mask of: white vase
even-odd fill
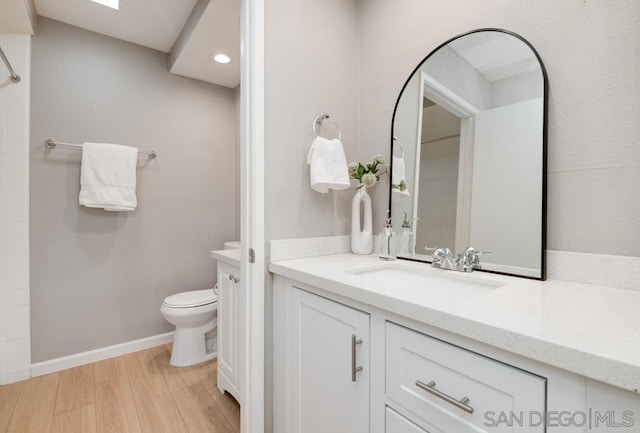
[[[352,253],[357,254],[366,255],[371,253],[373,249],[372,216],[372,208],[371,199],[366,191],[366,187],[362,186],[356,193],[352,201],[351,243]],[[364,219],[361,214],[362,208],[364,208]],[[363,227],[361,227],[361,221],[363,221]]]

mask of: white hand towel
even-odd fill
[[[137,148],[113,144],[99,143],[84,143],[82,153],[79,201],[81,206],[96,208],[103,208],[108,211],[134,211],[137,205],[136,192],[136,182]]]
[[[399,185],[403,180],[406,184],[406,170],[404,158],[400,158],[393,156],[392,175],[392,185]],[[406,190],[402,191],[398,188],[392,188],[393,193],[398,195],[409,196],[408,185]]]
[[[310,182],[311,188],[320,193],[327,193],[329,189],[340,190],[346,189],[350,187],[350,182],[347,163],[344,152],[343,145],[339,139],[335,139],[329,140],[322,137],[316,137],[312,144],[308,154],[307,163],[310,164]]]

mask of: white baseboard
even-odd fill
[[[31,377],[39,376],[107,359],[146,349],[168,343],[173,341],[174,332],[162,334],[128,342],[67,356],[38,363],[31,365]]]

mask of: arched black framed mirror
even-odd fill
[[[394,109],[391,134],[392,184],[389,201],[394,229],[398,235],[398,258],[429,262],[434,248],[447,248],[459,253],[469,246],[492,252],[481,257],[481,268],[486,271],[545,280],[546,208],[546,166],[548,83],[546,71],[539,55],[530,43],[517,34],[502,29],[479,29],[455,37],[441,44],[418,64],[403,86]]]

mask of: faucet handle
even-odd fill
[[[480,251],[476,250],[473,246],[469,246],[463,253],[462,256],[463,264],[466,266],[471,266],[477,269],[480,269],[480,262],[478,256],[486,254],[491,254],[491,251]]]
[[[440,247],[438,248],[433,248],[425,247],[425,250],[433,250],[433,256],[440,256],[453,257],[453,253],[450,249],[445,247],[445,248]]]
[[[436,265],[440,264],[444,261],[445,257],[450,256],[451,251],[447,248],[435,248],[425,247],[426,251],[432,250],[432,265]]]

